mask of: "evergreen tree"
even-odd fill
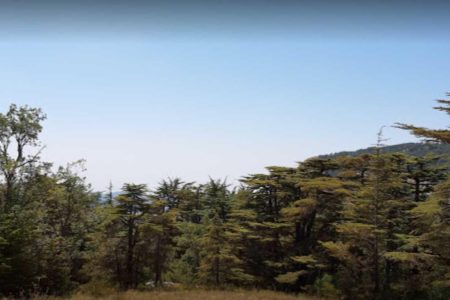
[[[339,166],[339,170],[336,177],[346,180],[351,180],[356,181],[363,185],[366,183],[369,169],[371,160],[372,160],[372,155],[368,154],[363,154],[355,157],[345,156],[336,158],[336,162]]]
[[[347,203],[343,221],[337,220],[335,227],[340,236],[338,241],[321,242],[331,256],[339,262],[338,269],[339,287],[346,297],[350,299],[378,299],[390,297],[390,276],[391,268],[385,257],[386,253],[395,249],[396,243],[396,235],[404,233],[401,222],[409,206],[405,185],[401,175],[397,171],[397,167],[389,156],[381,155],[381,147],[378,146],[371,162],[367,181],[360,191],[357,197]]]
[[[107,205],[112,205],[113,203],[114,198],[113,195],[113,185],[111,181],[110,182],[107,189],[106,202]]]
[[[170,268],[169,279],[175,282],[181,283],[189,287],[194,286],[197,284],[201,283],[199,277],[199,272],[201,260],[201,256],[203,251],[202,239],[205,233],[206,227],[200,224],[193,222],[183,221],[177,224],[179,233],[175,241],[176,242],[175,253],[171,261]]]
[[[229,284],[245,283],[247,281],[251,280],[251,276],[245,273],[242,267],[242,262],[238,257],[233,254],[225,226],[221,218],[217,213],[213,218],[206,223],[206,231],[201,243],[203,250],[199,273],[200,279],[206,284],[220,287]]]
[[[183,201],[183,195],[186,190],[190,190],[194,183],[187,183],[183,182],[180,178],[169,178],[166,180],[162,180],[156,190],[155,195],[158,198],[165,201],[169,209],[175,208],[179,208],[180,205]]]
[[[419,299],[419,297],[434,299],[447,299],[450,295],[450,252],[447,250],[450,249],[450,206],[449,202],[450,196],[450,179],[448,179],[436,187],[435,191],[424,201],[418,204],[411,212],[414,218],[412,235],[405,239],[405,244],[400,253],[394,253],[390,258],[403,268],[404,272],[398,276],[406,276],[405,281],[408,283],[414,282],[416,289],[414,296]],[[416,136],[442,143],[450,144],[450,130],[446,129],[440,129],[436,130],[408,125],[400,124],[400,128],[411,131]],[[450,101],[446,100],[437,100],[442,105],[434,108],[450,115]]]
[[[249,263],[249,273],[255,277],[255,283],[261,286],[275,286],[279,283],[274,279],[285,271],[285,258],[287,251],[284,238],[287,227],[282,214],[282,209],[286,207],[299,198],[301,191],[297,185],[298,179],[298,174],[296,168],[272,167],[268,167],[269,174],[257,174],[245,177],[242,181],[244,184],[244,190],[240,192],[240,196],[247,196],[246,201],[241,200],[240,212],[243,219],[242,222],[247,222],[250,227],[252,234],[248,235],[248,240],[246,253],[250,254],[245,258]],[[258,238],[250,238],[256,234]]]
[[[201,192],[201,200],[204,208],[208,213],[209,217],[217,214],[224,222],[227,218],[230,207],[230,202],[232,194],[229,190],[227,185],[226,180],[215,180],[210,178],[209,182],[202,187]]]
[[[407,180],[413,190],[414,198],[415,202],[424,201],[433,190],[435,186],[446,178],[447,166],[443,161],[442,157],[431,155],[430,154],[423,157],[413,157],[409,158],[406,166]]]
[[[169,259],[171,259],[177,233],[176,219],[177,211],[173,209],[169,210],[165,201],[154,199],[150,206],[150,212],[146,217],[146,223],[142,227],[142,241],[139,245],[138,251],[143,254],[141,256],[147,257],[149,262],[148,265],[150,266],[153,279],[154,286],[163,286],[163,273],[167,271],[169,266]],[[145,259],[139,263],[147,265]]]
[[[330,176],[336,171],[337,163],[331,160],[313,159],[300,164],[298,169],[300,177],[297,185],[301,191],[299,198],[290,205],[282,210],[284,220],[290,230],[288,237],[291,243],[284,247],[290,248],[287,257],[286,272],[276,278],[280,283],[293,285],[293,289],[297,291],[313,284],[319,275],[323,273],[324,266],[321,262],[321,255],[317,248],[320,242],[335,241],[336,231],[333,224],[341,219],[345,200],[359,184]]]
[[[146,186],[142,184],[125,184],[122,189],[123,193],[116,197],[117,206],[103,208],[108,211],[110,215],[104,219],[103,234],[99,242],[96,259],[98,259],[102,268],[108,271],[111,280],[117,283],[122,289],[136,288],[141,279],[142,270],[146,265],[138,265],[139,258],[138,245],[143,240],[142,233],[142,228],[145,224],[147,215],[150,209],[150,204],[148,199]]]
[[[446,129],[430,129],[422,127],[418,127],[413,125],[398,123],[397,126],[398,127],[409,131],[417,137],[424,138],[431,141],[450,144],[450,130]],[[450,100],[441,99],[437,101],[441,106],[434,107],[437,110],[443,111],[450,115]],[[450,97],[450,93],[447,93],[447,96]]]

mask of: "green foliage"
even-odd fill
[[[284,274],[278,275],[275,279],[280,283],[291,284],[295,284],[298,280],[300,276],[308,274],[308,272],[304,270],[300,270],[302,271],[290,272],[288,272]]]
[[[38,161],[40,152],[30,155],[25,152],[27,147],[34,147],[39,145],[38,136],[42,130],[42,122],[46,117],[40,109],[32,108],[27,106],[21,107],[12,104],[6,114],[0,114],[0,171],[3,176],[5,183],[2,190],[4,191],[1,198],[0,209],[8,209],[8,206],[12,206],[21,199],[16,193],[18,188],[16,184],[24,174],[25,168],[32,167]]]
[[[53,295],[66,295],[74,291],[99,297],[112,293],[117,289],[156,288],[181,285],[191,288],[202,286],[210,288],[247,287],[277,289],[292,292],[311,292],[323,298],[360,299],[448,299],[450,295],[450,181],[448,177],[447,146],[406,144],[393,147],[382,147],[380,138],[379,145],[366,151],[311,158],[299,163],[297,167],[267,166],[267,173],[244,176],[240,188],[232,188],[223,180],[210,179],[206,184],[187,183],[178,178],[164,180],[153,190],[148,190],[146,185],[125,184],[120,194],[113,199],[112,184],[106,197],[94,193],[76,168],[84,169],[82,161],[54,170],[51,164],[39,161],[39,152],[28,151],[39,144],[39,136],[45,116],[39,109],[13,106],[0,118],[0,296],[28,296],[34,293]],[[439,142],[448,143],[448,129],[433,130],[407,125],[399,125],[415,134]],[[436,109],[449,113],[450,100],[442,100]]]
[[[176,240],[176,244],[177,252],[180,252],[179,256],[174,259],[170,267],[170,272],[168,276],[169,280],[183,284],[187,286],[193,286],[199,283],[199,272],[202,249],[201,241],[204,234],[205,228],[203,225],[189,222],[182,222],[178,224],[178,229],[180,233]]]
[[[413,125],[405,124],[397,124],[398,127],[409,131],[417,137],[424,138],[431,141],[443,143],[450,144],[450,130],[446,129],[429,129],[422,127],[418,127]],[[450,100],[438,100],[438,103],[443,105],[441,106],[435,107],[435,109],[446,112],[448,114],[450,110]],[[449,92],[446,96],[450,96]]]
[[[252,280],[252,275],[246,274],[241,266],[242,262],[233,252],[226,228],[218,213],[211,220],[205,219],[206,231],[201,241],[202,249],[202,255],[199,272],[199,276],[201,281],[209,285],[220,286],[239,283],[244,284]]]
[[[317,295],[324,298],[337,298],[340,294],[338,289],[335,287],[333,275],[332,277],[330,274],[324,274],[324,275],[316,280],[314,284],[314,290]]]
[[[92,230],[92,225],[96,218],[91,209],[96,205],[96,195],[90,192],[89,186],[85,184],[84,179],[72,172],[74,165],[65,168],[60,168],[56,174],[41,174],[47,169],[35,170],[37,173],[30,174],[20,193],[22,199],[21,204],[10,207],[7,213],[3,213],[0,223],[0,234],[4,242],[2,246],[2,255],[5,259],[4,267],[0,271],[0,279],[6,283],[1,286],[1,292],[5,294],[15,294],[32,291],[43,291],[53,294],[59,294],[67,292],[87,280],[86,275],[80,270],[86,261],[88,236]]]
[[[450,145],[446,144],[420,142],[422,143],[404,143],[400,144],[383,146],[383,153],[389,154],[396,153],[400,153],[412,157],[424,157],[428,155],[442,157],[446,157],[450,152]],[[356,168],[361,167],[361,169],[364,169],[364,160],[370,159],[371,155],[374,153],[375,147],[368,147],[370,148],[361,149],[354,151],[347,151],[324,155],[318,157],[325,158],[336,159],[339,161],[344,160],[349,160],[350,162],[356,158],[356,162],[350,163]],[[439,160],[438,164],[443,161]]]

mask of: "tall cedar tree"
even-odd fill
[[[282,210],[284,220],[291,228],[292,249],[288,255],[289,262],[287,272],[276,278],[278,282],[294,285],[294,290],[313,284],[317,277],[323,272],[324,266],[321,262],[319,247],[321,242],[334,241],[336,234],[334,223],[341,219],[344,202],[351,195],[357,184],[353,182],[339,179],[331,175],[337,170],[337,164],[334,160],[328,159],[314,158],[301,163],[298,169],[300,176],[297,185],[302,192],[298,199]]]
[[[206,227],[204,236],[201,241],[201,243],[203,250],[199,272],[199,274],[201,281],[208,285],[219,287],[231,284],[242,284],[251,280],[251,276],[245,273],[242,267],[242,262],[234,253],[232,247],[233,245],[230,241],[230,237],[227,229],[221,217],[216,213],[212,219],[205,218],[205,223]]]
[[[407,240],[402,253],[398,254],[394,257],[397,263],[404,268],[404,274],[413,274],[414,283],[418,288],[421,293],[417,296],[439,299],[448,299],[450,295],[450,192],[450,178],[441,183],[426,201],[419,203],[412,211],[414,218],[414,235]],[[450,129],[429,129],[422,127],[418,127],[411,125],[399,124],[400,128],[411,131],[415,135],[436,142],[450,144]],[[438,100],[439,106],[434,109],[443,111],[450,115],[450,100]],[[446,96],[450,96],[449,92]]]

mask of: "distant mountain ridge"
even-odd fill
[[[423,156],[429,153],[437,155],[450,155],[450,145],[448,144],[417,143],[401,143],[403,144],[389,145],[383,147],[383,152],[388,153],[394,153],[398,152],[413,156]],[[364,154],[369,154],[374,152],[375,147],[370,147],[366,148],[353,151],[344,151],[322,155],[316,157],[323,158],[335,158],[345,156],[356,156]],[[101,201],[106,201],[108,195],[108,191],[102,191]],[[115,198],[123,192],[120,191],[114,191],[112,196]]]
[[[396,153],[394,152],[404,153],[413,156],[423,156],[429,153],[437,155],[450,155],[450,144],[420,143],[403,143],[401,144],[391,145],[383,147],[383,152],[388,153]],[[359,155],[373,153],[375,147],[368,147],[368,148],[356,150],[357,151],[344,151],[323,155],[318,156],[324,158],[335,158],[345,156],[357,156]]]

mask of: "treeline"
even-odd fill
[[[124,184],[121,194],[115,197],[111,186],[107,193],[96,193],[75,170],[81,162],[54,171],[52,165],[39,159],[39,136],[45,116],[40,109],[13,106],[0,117],[0,295],[21,297],[36,294],[65,295],[78,289],[92,290],[105,285],[121,289],[149,288],[177,284],[189,287],[243,287],[314,293],[326,297],[338,297],[345,299],[450,299],[450,181],[448,177],[448,165],[442,163],[443,158],[435,155],[411,156],[399,153],[383,153],[382,137],[372,153],[354,157],[312,158],[302,162],[296,167],[267,167],[267,174],[256,174],[243,177],[240,187],[232,188],[224,181],[212,179],[204,184],[185,182],[178,178],[163,180],[154,190],[140,184]],[[411,131],[415,135],[440,143],[450,143],[450,130],[432,130],[399,123],[400,128]],[[450,100],[441,100],[438,109],[450,114]]]

